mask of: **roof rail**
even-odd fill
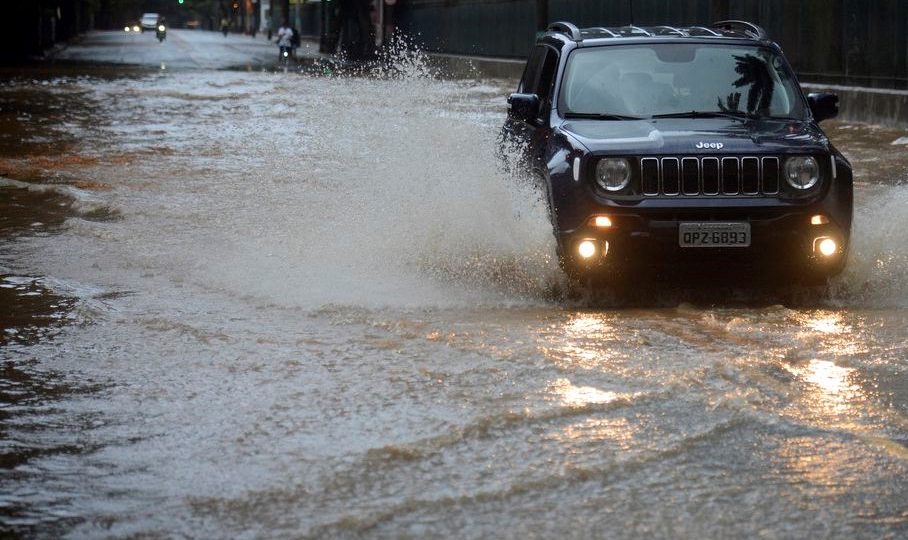
[[[611,37],[620,37],[620,35],[607,28],[603,27],[595,27],[587,29],[593,31],[595,31],[594,30],[604,34],[608,34]]]
[[[716,37],[722,35],[717,32],[709,28],[704,27],[700,26],[693,26],[686,29],[690,35],[694,35],[694,32],[697,32],[701,34],[705,34]]]
[[[557,32],[567,34],[573,41],[582,41],[581,32],[577,26],[568,22],[556,22],[548,25],[547,31],[552,32]]]
[[[760,40],[767,39],[768,35],[763,28],[750,22],[738,20],[725,20],[714,22],[710,27],[725,30],[742,32]]]
[[[654,30],[656,35],[675,35],[686,36],[687,34],[681,30],[677,28],[669,26],[656,26],[650,30]]]
[[[625,31],[630,34],[641,34],[647,36],[653,36],[653,34],[643,28],[632,25],[628,25],[618,29],[623,32]]]

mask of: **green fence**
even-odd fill
[[[568,20],[582,26],[619,26],[632,22],[638,25],[668,24],[679,25],[707,24],[717,15],[752,21],[763,26],[782,47],[803,79],[818,82],[893,88],[908,88],[908,0],[548,0],[547,21]],[[398,15],[398,25],[407,34],[432,51],[462,54],[519,58],[524,56],[532,45],[537,25],[537,0],[402,0]]]
[[[908,72],[906,64],[908,49],[908,3],[903,0],[779,0],[767,1],[735,0],[731,5],[732,17],[752,20],[764,26],[773,38],[781,44],[790,60],[805,80],[856,85],[895,88],[908,88]]]
[[[458,54],[512,57],[524,57],[534,41],[536,25],[535,0],[410,0],[403,3],[398,13],[398,27],[428,50]]]

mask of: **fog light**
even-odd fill
[[[814,250],[825,257],[829,257],[837,253],[838,249],[838,244],[832,239],[827,237],[825,238],[819,238],[814,241]]]
[[[811,217],[811,225],[824,225],[829,223],[829,218],[824,215],[818,214]]]
[[[597,251],[595,242],[591,240],[582,240],[578,245],[578,253],[582,258],[587,259],[591,258],[595,255]]]
[[[598,228],[608,228],[613,225],[612,220],[607,216],[597,216],[593,218],[593,225]]]

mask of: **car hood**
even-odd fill
[[[558,129],[576,140],[593,152],[647,154],[776,153],[826,151],[830,143],[824,133],[812,122],[784,120],[758,120],[743,122],[732,119],[718,118],[714,119],[657,119],[616,121],[612,120],[566,120]]]

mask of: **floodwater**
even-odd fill
[[[893,538],[908,535],[908,189],[908,146],[890,144],[905,131],[839,123],[827,127],[857,168],[857,209],[851,262],[827,298],[807,306],[735,292],[689,299],[680,293],[664,307],[608,307],[565,298],[546,216],[530,186],[499,171],[493,145],[510,85],[499,81],[434,81],[411,57],[393,78],[313,77],[289,73],[212,71],[16,76],[0,84],[0,472],[0,534],[29,537],[564,537],[748,537]]]

